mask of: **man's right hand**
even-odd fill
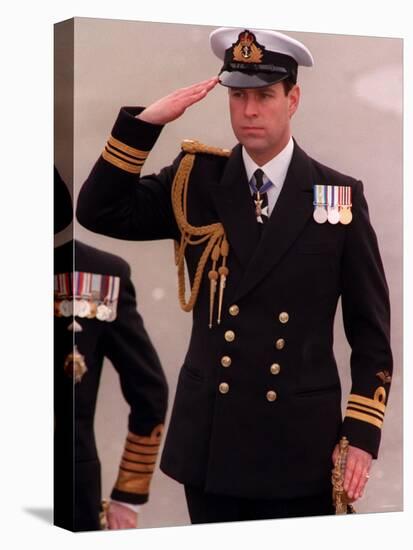
[[[145,109],[136,117],[149,123],[163,125],[180,117],[188,107],[201,100],[215,87],[219,80],[217,76],[193,85],[178,90],[160,99]]]

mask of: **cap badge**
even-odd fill
[[[246,30],[239,34],[237,42],[233,46],[233,61],[241,62],[246,63],[260,63],[262,59],[263,55],[263,51],[261,46],[257,42],[254,34]]]

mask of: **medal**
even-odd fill
[[[328,218],[327,209],[323,206],[317,206],[314,211],[313,216],[314,219],[317,223],[322,224],[326,222]]]
[[[65,299],[60,302],[59,309],[59,313],[64,317],[70,317],[73,313],[73,304],[72,300],[69,300]]]
[[[344,225],[348,225],[352,220],[352,213],[351,208],[352,204],[351,199],[351,187],[347,186],[341,186],[339,189],[339,207],[340,223]]]
[[[258,192],[257,199],[258,200],[254,200],[255,206],[256,207],[255,212],[257,217],[260,216],[261,216],[262,211],[262,207],[263,199],[260,199],[260,195]]]
[[[64,365],[64,370],[66,375],[74,379],[75,384],[81,382],[84,375],[88,370],[84,359],[84,356],[79,353],[75,345],[73,352],[68,355],[65,360]]]
[[[317,223],[322,224],[326,222],[328,218],[327,207],[327,201],[326,186],[322,185],[315,185],[313,188],[313,198],[314,196],[313,204],[315,208],[313,214],[314,219]]]
[[[341,209],[340,214],[340,223],[345,225],[349,224],[352,220],[352,213],[350,207],[345,207]]]
[[[110,308],[104,304],[100,304],[97,308],[96,313],[96,318],[101,321],[107,321],[111,315],[112,312]]]
[[[71,273],[64,273],[62,274],[56,274],[54,277],[54,285],[55,307],[55,315],[58,317],[70,317],[73,313],[73,309],[71,287]]]
[[[330,207],[328,210],[328,219],[329,223],[333,224],[337,224],[340,220],[340,215],[339,211],[338,206],[333,206],[335,207]]]
[[[89,302],[83,299],[81,300],[76,300],[76,304],[75,311],[78,311],[74,314],[82,318],[86,317],[89,315],[90,311],[90,307]]]
[[[338,205],[338,188],[334,186],[327,186],[328,213],[328,219],[329,223],[334,224],[338,223],[340,218],[339,214]]]

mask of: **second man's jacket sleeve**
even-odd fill
[[[135,291],[130,278],[129,267],[125,266],[127,270],[121,278],[117,317],[112,323],[108,323],[108,329],[105,339],[105,353],[119,374],[122,392],[130,407],[128,426],[128,433],[116,483],[111,495],[113,499],[134,504],[144,503],[148,498],[150,482],[155,468],[160,446],[167,406],[167,383],[157,354],[150,340],[142,319],[137,310]]]

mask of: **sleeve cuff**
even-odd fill
[[[148,500],[150,482],[154,471],[159,450],[163,428],[163,424],[154,427],[150,435],[146,436],[139,435],[129,432],[126,440],[125,447],[120,466],[117,481],[111,495],[111,499],[131,504],[142,504]]]
[[[122,107],[103,151],[102,156],[107,162],[127,172],[134,174],[140,174],[143,165],[150,151],[153,147],[162,130],[163,126],[154,125],[141,120],[135,117],[144,109],[141,107]]]
[[[375,458],[377,458],[386,407],[386,402],[387,396],[385,388],[382,386],[377,388],[372,398],[356,393],[351,393],[349,397],[342,430],[342,434],[348,438],[350,445],[360,448],[370,453]]]

